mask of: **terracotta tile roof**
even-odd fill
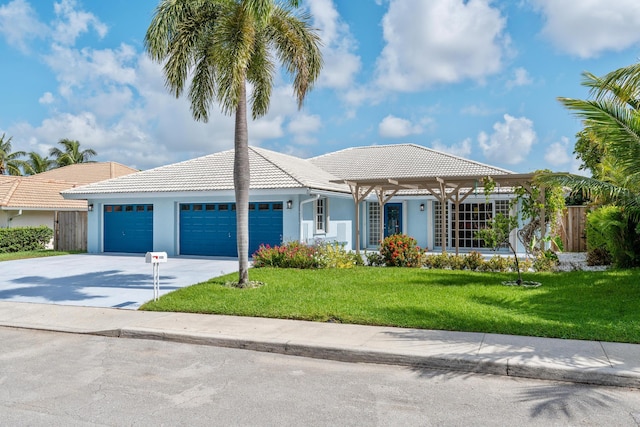
[[[193,159],[148,170],[129,175],[68,190],[62,194],[70,197],[94,194],[172,192],[230,190],[234,189],[233,170],[234,150],[229,150]],[[342,184],[331,183],[336,177],[303,159],[260,148],[249,147],[251,177],[250,189],[283,189],[306,188],[349,193],[348,187]]]
[[[309,162],[345,180],[428,177],[483,175],[494,175],[509,174],[513,172],[484,164],[414,144],[385,145],[349,148],[309,159]]]
[[[93,162],[89,163],[81,163],[53,169],[33,176],[33,178],[48,180],[57,180],[71,182],[83,185],[126,175],[137,172],[138,170],[121,164],[116,162]]]
[[[91,182],[131,173],[137,170],[112,162],[102,162],[71,165],[31,176],[18,177],[12,176],[0,176],[0,208],[46,210],[82,210],[88,208],[85,200],[65,200],[59,192]]]

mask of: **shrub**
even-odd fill
[[[505,272],[509,271],[512,268],[513,262],[510,258],[498,255],[494,255],[494,256],[484,263],[481,268],[482,271]]]
[[[367,262],[367,265],[372,266],[384,266],[385,262],[384,258],[380,253],[376,252],[370,252],[372,253],[367,253],[365,254]]]
[[[424,257],[423,265],[428,268],[439,269],[446,269],[449,265],[449,260],[447,254],[436,254],[430,255]]]
[[[357,265],[363,265],[362,258],[356,254],[345,249],[345,244],[336,242],[332,243],[323,242],[316,245],[315,252],[315,257],[318,263],[318,267],[325,268],[352,268]]]
[[[588,251],[586,261],[588,266],[596,266],[609,265],[612,263],[612,259],[611,255],[605,247],[597,247]]]
[[[474,271],[479,269],[481,265],[485,262],[482,254],[476,251],[472,251],[464,257],[464,267],[469,270]]]
[[[315,256],[316,248],[295,241],[289,242],[279,246],[270,247],[269,245],[261,245],[259,249],[253,254],[253,263],[254,267],[269,267],[296,268],[305,269],[318,267],[318,261]]]
[[[268,267],[291,268],[305,269],[316,268],[351,268],[357,265],[363,265],[362,258],[358,255],[349,251],[344,248],[345,244],[335,243],[320,242],[312,246],[295,241],[285,243],[279,246],[261,245],[259,249],[253,254],[253,267]]]
[[[555,252],[550,250],[546,250],[538,254],[533,261],[533,266],[534,270],[539,272],[552,271],[559,263],[558,257]]]
[[[520,270],[524,272],[529,271],[533,268],[533,260],[530,258],[524,258],[526,259],[521,259],[519,260]]]
[[[447,258],[447,263],[449,268],[453,270],[463,270],[465,267],[465,257],[460,255],[453,254],[449,254]]]
[[[418,267],[422,266],[424,254],[423,250],[418,246],[415,239],[406,235],[401,234],[397,234],[386,237],[382,242],[380,246],[380,253],[385,261],[385,265],[391,267],[395,266],[400,267]]]
[[[0,253],[16,252],[45,249],[46,246],[50,241],[53,235],[53,230],[45,226],[37,227],[23,227],[0,229]]]
[[[619,267],[623,268],[640,266],[640,236],[637,223],[630,219],[623,208],[616,206],[605,206],[590,212],[587,216],[587,248],[588,252],[605,249],[611,256],[612,263]]]

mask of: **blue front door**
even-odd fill
[[[387,237],[391,235],[398,234],[402,233],[402,203],[387,203],[384,207],[384,237]]]

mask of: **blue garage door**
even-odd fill
[[[237,257],[236,232],[236,220],[235,203],[213,203],[207,204],[200,203],[196,204],[180,204],[180,254],[187,255],[223,256]],[[280,202],[249,203],[249,255],[253,254],[261,244],[277,245],[282,242],[283,222],[282,210],[284,205]]]
[[[153,205],[104,205],[104,252],[145,253],[153,250]]]

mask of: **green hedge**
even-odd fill
[[[16,252],[45,249],[45,245],[49,243],[53,235],[53,230],[45,226],[37,227],[23,227],[0,229],[0,253]]]

